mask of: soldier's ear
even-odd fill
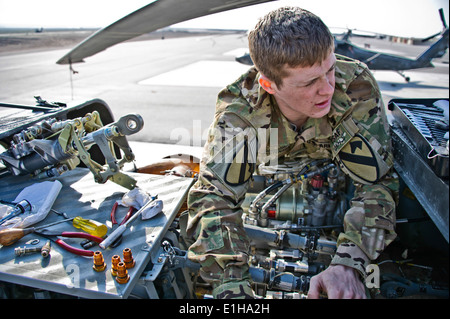
[[[259,83],[264,90],[270,94],[274,94],[275,91],[274,91],[273,87],[274,83],[265,76],[266,75],[261,74],[259,79]]]

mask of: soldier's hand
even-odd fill
[[[310,286],[308,294],[308,298],[313,299],[318,299],[321,294],[325,293],[329,299],[366,299],[366,297],[364,285],[355,269],[341,265],[333,265],[317,275],[312,277],[310,281]]]

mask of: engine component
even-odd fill
[[[97,183],[105,183],[108,179],[129,189],[134,188],[136,183],[132,178],[120,172],[125,162],[134,161],[134,156],[125,136],[139,132],[143,126],[143,119],[137,114],[125,115],[116,122],[103,126],[99,113],[95,111],[71,120],[58,121],[50,118],[21,131],[12,137],[11,146],[6,152],[0,154],[0,158],[13,175],[21,175],[30,174],[41,177],[48,177],[57,176],[76,167],[82,162],[90,169]],[[92,159],[88,151],[93,145],[97,144],[107,164],[102,165]],[[114,152],[114,146],[118,146],[125,155],[120,161]]]
[[[334,164],[328,164],[323,161],[313,161],[308,164],[302,165],[299,172],[289,172],[290,177],[280,180],[275,180],[278,171],[271,171],[272,175],[267,178],[268,182],[273,181],[268,187],[256,194],[248,193],[242,205],[245,214],[243,219],[246,224],[272,228],[280,228],[299,229],[305,226],[324,227],[336,228],[342,225],[342,219],[347,205],[342,194],[338,189],[339,171]],[[269,194],[277,189],[274,195]],[[325,164],[322,166],[315,166]]]
[[[347,196],[343,181],[345,177],[335,165],[326,160],[305,159],[303,162],[285,163],[276,167],[259,167],[260,172],[242,204],[244,225],[245,230],[251,241],[252,253],[250,274],[257,285],[256,290],[258,295],[267,298],[299,298],[309,290],[309,278],[324,270],[336,251],[337,231],[342,228],[344,214],[347,207]]]
[[[298,277],[293,275],[289,273],[277,272],[273,269],[269,271],[262,268],[250,267],[250,274],[253,280],[260,283],[264,283],[268,285],[268,289],[273,290],[279,290],[291,292],[291,291],[296,292],[306,293],[308,291],[310,278],[309,276],[302,275]]]

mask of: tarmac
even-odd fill
[[[143,38],[119,44],[86,59],[84,63],[72,65],[72,70],[67,66],[57,65],[56,61],[68,52],[80,37],[55,45],[39,45],[39,35],[31,34],[35,45],[18,47],[8,50],[8,45],[0,40],[0,102],[30,105],[35,103],[34,96],[38,95],[47,101],[74,104],[97,98],[104,100],[110,107],[116,119],[128,113],[139,113],[145,121],[143,130],[128,138],[138,160],[143,159],[147,163],[167,155],[186,153],[200,157],[207,130],[212,120],[217,93],[249,68],[235,61],[235,57],[246,53],[248,49],[245,31],[225,34],[191,34],[180,36]],[[397,73],[390,71],[374,71],[386,105],[393,98],[449,98],[449,69],[448,52],[442,57],[434,61],[435,68],[404,71],[412,79],[408,83]],[[414,58],[427,49],[426,45],[411,45],[395,43],[377,39],[352,37],[352,42],[375,50]]]

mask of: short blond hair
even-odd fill
[[[283,7],[270,12],[265,16],[261,18],[255,27],[249,34],[249,45],[250,55],[257,69],[263,74],[277,85],[281,87],[283,77],[286,76],[285,71],[285,66],[294,67],[305,67],[312,66],[325,60],[334,49],[334,38],[330,31],[320,18],[308,11],[297,7]]]

